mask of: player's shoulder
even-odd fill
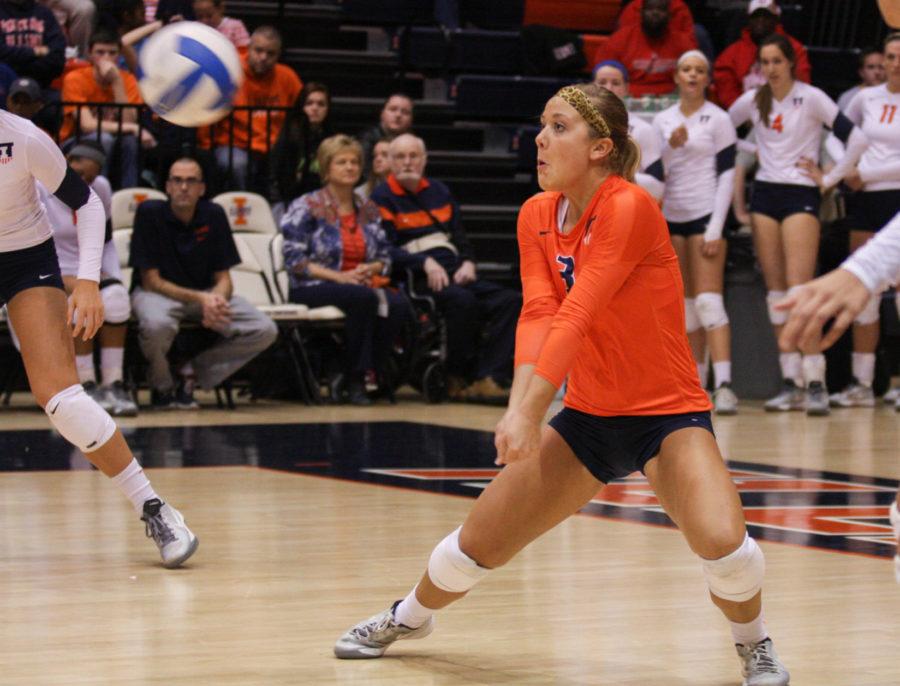
[[[701,108],[702,113],[711,117],[715,120],[727,120],[730,122],[727,112],[716,104],[707,100]]]
[[[613,176],[604,187],[607,196],[603,199],[603,204],[611,213],[654,212],[659,212],[659,203],[647,190],[636,184],[618,176]]]
[[[531,197],[522,204],[519,214],[519,220],[520,224],[531,225],[543,225],[552,220],[560,198],[561,193],[544,191],[536,194]]]
[[[657,113],[653,118],[653,124],[654,126],[677,119],[679,114],[679,105],[677,102],[673,104]]]
[[[652,128],[652,124],[644,119],[644,118],[634,113],[629,113],[629,125],[636,131],[646,131]]]
[[[830,101],[831,99],[824,91],[817,87],[801,81],[796,81],[794,88],[794,97],[798,97],[811,98]]]
[[[37,136],[40,129],[33,122],[29,120],[4,110],[0,110],[0,125],[5,136],[32,137]]]

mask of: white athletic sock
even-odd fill
[[[129,465],[118,474],[110,478],[131,502],[137,513],[142,514],[144,501],[159,497],[151,485],[139,463],[134,458]]]
[[[124,358],[124,348],[114,347],[103,347],[101,350],[101,363],[102,385],[109,386],[116,382],[121,381],[123,377],[122,373]]]
[[[732,364],[730,360],[713,362],[714,382],[716,389],[724,383],[730,384],[732,379],[731,374],[732,368]]]
[[[819,382],[824,384],[826,368],[826,360],[824,354],[817,354],[813,355],[806,355],[802,356],[802,361],[803,379],[807,386],[813,382]]]
[[[417,599],[415,594],[417,586],[399,603],[394,611],[394,618],[398,623],[413,629],[418,628],[424,624],[434,614],[435,610],[423,606]]]
[[[780,353],[779,358],[783,381],[793,381],[799,385],[802,385],[802,358],[800,352],[794,352],[790,353]]]
[[[862,353],[852,352],[852,371],[853,375],[859,383],[867,387],[871,387],[874,377],[875,361],[876,357],[875,353]]]
[[[76,367],[78,378],[80,383],[96,382],[96,378],[94,364],[94,358],[92,353],[82,355],[75,355]]]
[[[700,380],[701,386],[705,389],[708,382],[708,364],[705,362],[696,362],[698,374]]]
[[[733,639],[736,644],[747,645],[751,643],[757,643],[763,640],[768,636],[765,627],[764,613],[761,611],[757,618],[747,623],[730,622]]]

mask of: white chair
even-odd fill
[[[128,288],[132,281],[132,277],[133,269],[129,266],[130,246],[133,231],[132,228],[122,228],[112,231],[112,239],[117,253],[119,264],[122,274],[122,282]]]
[[[144,201],[149,199],[158,200],[167,200],[167,196],[163,193],[151,188],[140,188],[136,187],[119,190],[113,193],[111,201],[111,215],[112,231],[133,227],[135,214],[138,206]]]
[[[227,192],[215,196],[212,201],[225,209],[232,231],[271,234],[279,233],[270,205],[267,200],[259,194],[247,192]]]
[[[271,240],[270,250],[271,267],[276,294],[284,304],[288,302],[289,284],[289,277],[284,265],[283,248],[284,240],[283,235],[279,233]],[[323,321],[340,320],[345,318],[345,313],[335,306],[324,306],[309,309],[305,319],[312,321]]]

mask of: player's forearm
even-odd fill
[[[200,303],[202,292],[182,287],[159,276],[153,277],[149,277],[143,274],[141,282],[142,288],[147,291],[154,292],[169,298],[185,303]]]
[[[77,224],[77,235],[79,258],[78,279],[99,282],[105,235],[105,213],[102,203],[95,192],[91,189],[87,202],[76,210]]]
[[[531,373],[527,387],[521,400],[515,408],[526,417],[536,422],[542,421],[556,394],[558,388],[542,377]]]
[[[530,382],[533,376],[534,368],[534,364],[520,364],[515,369],[512,384],[510,390],[510,396],[508,405],[509,409],[518,409],[524,398]]]

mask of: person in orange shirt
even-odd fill
[[[346,632],[334,646],[337,658],[379,658],[396,639],[422,638],[433,630],[433,613],[463,596],[491,570],[506,563],[525,546],[581,508],[608,482],[641,469],[671,519],[677,524],[701,562],[713,600],[730,621],[747,685],[786,686],[790,677],[776,655],[763,622],[761,600],[764,565],[763,552],[747,534],[740,500],[713,437],[707,397],[701,388],[684,329],[683,285],[665,221],[654,198],[632,182],[639,159],[638,147],[628,135],[628,115],[620,99],[605,88],[586,83],[561,89],[545,106],[537,139],[539,194],[525,203],[517,221],[524,302],[517,333],[516,366],[508,409],[496,428],[497,464],[507,465],[479,497],[464,524],[436,546],[421,581],[405,599]],[[560,385],[568,378],[565,406],[542,431],[540,425]]]
[[[251,111],[236,109],[231,117],[225,119],[216,126],[214,136],[216,163],[228,190],[253,190],[266,194],[267,179],[266,158],[278,139],[285,117],[285,111],[273,111],[261,109]],[[260,108],[293,106],[302,89],[301,79],[291,67],[278,63],[282,48],[282,35],[272,26],[261,26],[252,33],[247,54],[242,59],[244,70],[244,81],[235,98],[234,107],[251,107]]]
[[[114,108],[101,108],[66,104],[60,135],[63,148],[67,148],[73,138],[96,137],[99,128],[99,140],[105,150],[107,159],[104,175],[111,179],[116,187],[135,187],[138,181],[138,139],[144,147],[152,147],[157,143],[151,133],[138,125],[138,107]],[[91,35],[89,51],[90,65],[70,71],[64,76],[61,99],[65,103],[111,103],[140,105],[142,101],[135,76],[116,66],[122,45],[119,36],[109,29],[99,28]],[[113,168],[110,161],[117,147],[119,156],[118,168]]]

